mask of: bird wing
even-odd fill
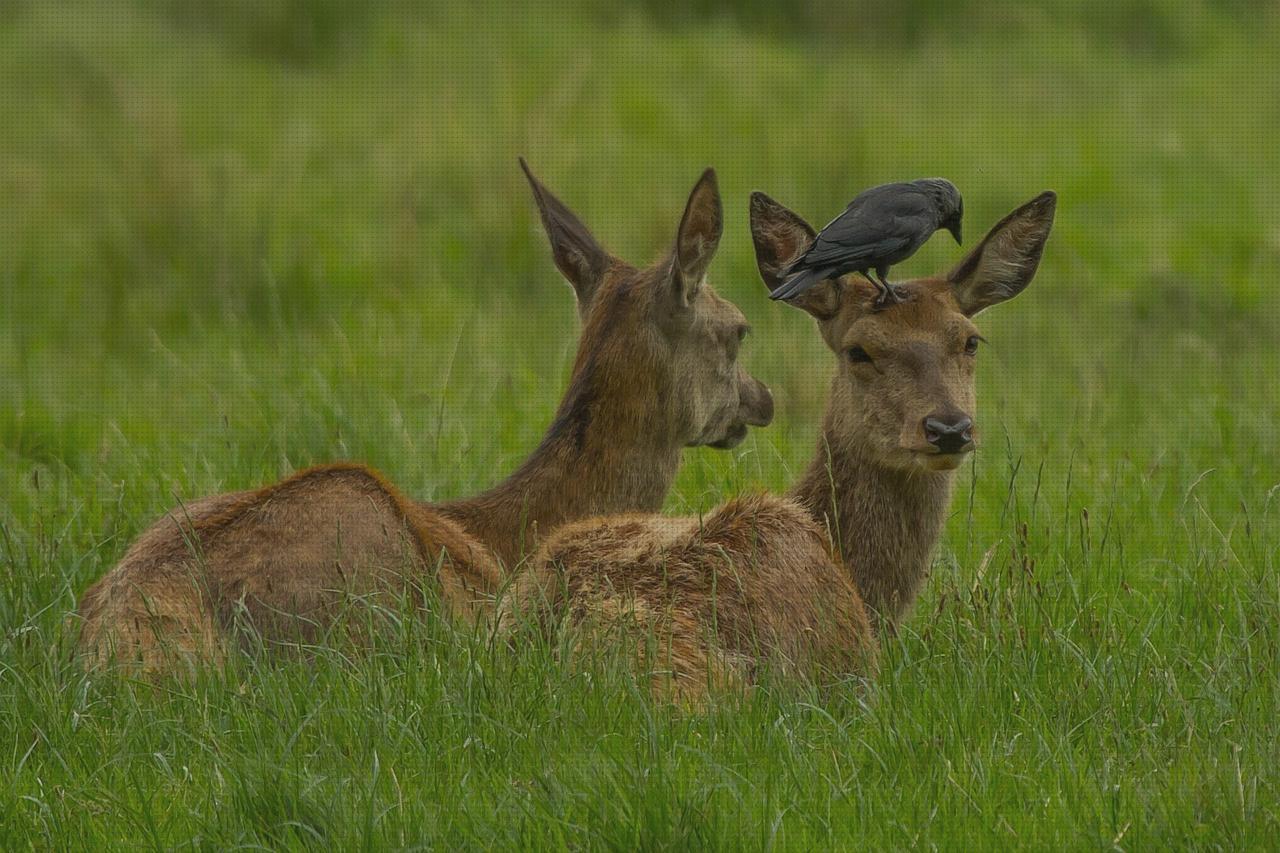
[[[806,291],[832,274],[830,269],[820,268],[803,269],[796,273],[791,275],[776,289],[771,293],[770,298],[774,300],[788,300]]]
[[[907,249],[927,225],[926,218],[912,211],[905,214],[859,207],[849,209],[824,228],[796,268],[835,265],[857,270],[857,264],[888,256],[892,256]]]

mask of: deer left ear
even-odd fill
[[[1027,287],[1035,275],[1054,220],[1057,196],[1052,192],[1046,192],[1015,210],[994,226],[982,241],[948,276],[954,295],[964,314],[971,317],[994,305],[1012,298]]]
[[[692,303],[704,280],[711,262],[718,248],[723,229],[723,213],[715,170],[707,169],[691,193],[677,235],[673,267],[673,285],[680,307],[686,307]]]
[[[536,178],[522,156],[519,162],[527,178],[534,196],[544,228],[550,241],[556,265],[572,287],[576,295],[580,315],[585,318],[595,293],[606,276],[611,263],[610,255],[602,248],[579,218]]]
[[[814,229],[800,216],[761,192],[756,192],[751,195],[750,225],[758,267],[762,279],[771,293],[783,284],[788,268],[807,251],[817,237]],[[829,280],[818,283],[786,303],[801,309],[820,320],[830,319],[839,309],[843,292],[838,282]]]
[[[768,290],[772,293],[783,283],[787,269],[809,249],[816,237],[814,230],[804,219],[762,192],[753,192],[750,203],[750,225],[759,272]]]

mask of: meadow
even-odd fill
[[[512,12],[502,4],[265,0],[0,3],[0,849],[533,847],[606,849],[1015,848],[1064,849],[1270,849],[1280,834],[1280,174],[1280,16],[1272,4],[1243,2],[805,3],[781,12],[772,4],[555,2]],[[571,294],[553,264],[516,157],[521,154],[617,255],[644,263],[669,247],[688,190],[706,165],[718,168],[728,224],[711,280],[754,324],[743,358],[775,392],[777,420],[732,452],[690,449],[665,511],[696,514],[749,489],[784,490],[812,454],[833,363],[807,316],[766,299],[747,231],[748,193],[758,189],[822,224],[860,188],[888,180],[945,174],[965,192],[968,239],[1044,188],[1059,192],[1058,219],[1037,279],[1020,298],[983,316],[978,417],[984,444],[965,466],[925,595],[885,651],[878,679],[821,688],[776,680],[692,714],[653,702],[616,660],[570,665],[551,643],[510,648],[412,612],[367,655],[334,649],[306,662],[247,656],[189,682],[153,683],[84,674],[73,661],[65,614],[149,522],[184,497],[250,487],[321,461],[365,460],[420,500],[473,494],[513,468],[537,443],[563,390],[579,329]],[[896,272],[924,275],[960,257],[941,236]]]

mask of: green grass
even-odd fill
[[[1245,2],[911,3],[901,20],[878,1],[851,15],[821,0],[781,17],[771,4],[649,3],[631,13],[594,2],[548,4],[522,19],[492,3],[455,16],[436,4],[381,2],[351,18],[334,2],[0,3],[0,520],[0,848],[513,846],[619,848],[868,847],[1267,848],[1280,833],[1280,347],[1280,105],[1280,30],[1269,6]],[[563,387],[577,334],[570,293],[556,275],[515,160],[521,153],[618,254],[643,262],[669,245],[686,194],[704,165],[719,168],[729,222],[712,280],[755,324],[744,358],[777,394],[778,420],[735,452],[690,451],[667,510],[700,511],[745,488],[784,489],[810,456],[831,362],[807,318],[766,300],[746,229],[748,192],[759,188],[821,223],[863,185],[941,173],[964,189],[970,239],[1042,188],[1060,192],[1059,218],[1038,279],[1023,297],[984,316],[979,418],[986,444],[964,472],[928,589],[869,689],[775,683],[692,716],[652,704],[615,664],[578,665],[538,642],[500,649],[431,619],[407,618],[366,658],[322,651],[312,662],[249,658],[180,686],[85,677],[71,663],[62,617],[175,493],[193,496],[266,482],[314,461],[364,459],[421,499],[468,494],[490,484],[534,447]],[[938,239],[899,271],[921,274],[954,261],[954,249]]]

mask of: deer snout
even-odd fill
[[[970,417],[961,413],[952,413],[946,414],[938,413],[924,418],[923,425],[926,440],[942,454],[955,454],[970,451],[973,446],[973,423]]]
[[[762,427],[768,426],[772,421],[774,414],[774,402],[770,390],[763,383],[751,376],[742,374],[740,384],[740,416],[745,423],[751,426]]]

